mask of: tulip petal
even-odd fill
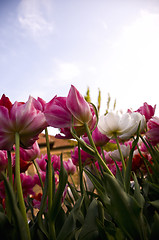
[[[68,108],[74,117],[75,118],[82,123],[86,123],[90,121],[92,118],[92,116],[89,104],[88,103],[75,87],[72,84],[70,90],[66,99],[66,104]]]

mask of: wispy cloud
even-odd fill
[[[75,63],[73,62],[69,62],[59,61],[57,63],[57,68],[56,75],[58,80],[61,81],[66,81],[67,83],[73,81],[71,80],[75,80],[78,76],[79,78],[80,72],[79,66]]]
[[[44,37],[49,35],[53,33],[54,31],[54,26],[51,14],[49,13],[52,11],[50,11],[53,6],[52,1],[50,0],[44,0],[46,1],[40,0],[21,0],[21,1],[18,7],[18,20],[21,27],[25,32],[29,34],[36,40],[40,37]]]

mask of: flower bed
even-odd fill
[[[128,111],[122,114],[118,112],[108,112],[101,117],[93,104],[87,102],[74,86],[71,86],[67,97],[55,97],[47,104],[43,99],[30,97],[26,103],[18,102],[12,103],[4,94],[0,100],[0,219],[0,225],[1,239],[21,239],[25,240],[44,239],[56,240],[83,239],[98,240],[106,239],[111,240],[144,239],[158,239],[159,233],[158,227],[159,221],[159,151],[158,147],[159,139],[159,118],[155,114],[155,108],[146,103],[135,111]],[[63,155],[51,155],[47,126],[61,129],[56,138],[73,139],[76,143],[75,150],[71,150],[69,159],[63,161]],[[39,135],[44,129],[48,154],[41,154],[37,141]],[[27,169],[32,164],[36,170],[33,176],[28,175]],[[74,176],[79,176],[79,185],[74,180]]]

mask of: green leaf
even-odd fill
[[[78,144],[79,142],[82,149],[83,150],[89,154],[93,156],[95,155],[95,151],[92,147],[92,146],[89,145],[84,141],[76,135],[76,132],[74,128],[72,126],[71,131],[71,133],[74,138],[78,141]]]
[[[139,139],[139,134],[140,124],[139,124],[137,132],[137,136],[135,140],[133,141],[131,150],[130,151],[128,162],[126,167],[125,178],[125,183],[126,191],[129,192],[130,186],[131,173],[132,167],[132,163],[133,155],[134,151]]]
[[[80,197],[77,201],[72,210],[66,219],[62,227],[62,228],[57,237],[57,240],[71,240],[72,238],[72,234],[73,236],[76,230],[77,232],[77,229],[76,224],[77,220],[83,224],[84,218],[80,210],[84,199],[83,197]]]
[[[134,174],[134,185],[135,183],[134,197],[140,206],[142,208],[143,208],[145,201],[143,196],[140,191],[140,187],[137,179],[135,173]]]
[[[154,221],[152,227],[151,233],[150,240],[158,239],[159,235],[159,214],[156,212],[155,211],[154,217]]]
[[[51,220],[54,221],[55,221],[57,215],[60,210],[61,206],[63,193],[67,182],[68,176],[66,171],[63,165],[62,155],[61,158],[61,165],[59,175],[59,183],[55,196],[53,200],[53,202],[51,210]]]
[[[10,223],[6,215],[5,214],[5,213],[0,212],[0,238],[4,240],[13,239],[13,235],[14,237],[13,232],[14,228],[13,227]]]
[[[78,193],[75,187],[71,184],[69,183],[71,182],[68,182],[68,186],[69,186],[75,200],[75,201],[79,199],[80,195]]]
[[[108,192],[110,197],[112,214],[118,224],[129,239],[142,239],[143,235],[142,229],[142,225],[143,221],[142,222],[141,208],[135,199],[124,191],[121,187],[120,185],[115,178],[111,177],[109,174],[105,174],[105,179],[107,183]]]
[[[98,211],[98,203],[96,199],[94,199],[91,203],[87,211],[87,216],[86,214],[85,220],[80,232],[78,240],[98,240],[99,238],[99,234],[98,227],[96,222],[96,218],[99,216]]]
[[[17,239],[23,240],[27,240],[27,232],[25,226],[24,220],[22,215],[17,205],[17,204],[16,200],[15,195],[12,188],[5,175],[3,173],[2,175],[4,180],[5,188],[6,193],[9,201],[9,204],[10,210],[14,224],[14,229],[15,227]]]
[[[154,200],[156,201],[150,201],[149,203],[156,208],[159,209],[159,200]]]
[[[97,191],[100,198],[105,206],[110,204],[110,201],[105,191],[105,189],[103,185],[103,183],[98,177],[91,173],[88,169],[84,169],[84,170],[92,182]]]

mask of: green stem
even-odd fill
[[[79,166],[80,180],[80,186],[81,194],[82,196],[84,192],[83,177],[83,170],[81,158],[80,144],[78,141],[78,152]]]
[[[8,171],[9,181],[12,187],[13,187],[13,183],[12,170],[12,166],[11,153],[10,151],[7,151],[8,161]]]
[[[44,187],[41,176],[39,172],[39,170],[35,161],[36,160],[32,160],[33,163],[39,178],[42,190],[43,192],[44,188]]]
[[[126,167],[124,158],[122,153],[121,150],[118,138],[117,137],[116,135],[115,138],[119,152],[122,164],[123,172],[124,170],[124,174],[125,176]]]
[[[21,212],[24,219],[25,224],[28,238],[28,240],[31,240],[30,232],[27,218],[25,204],[23,196],[22,185],[21,186],[20,171],[20,150],[19,152],[20,146],[20,140],[19,133],[16,132],[15,135],[15,144],[16,148],[15,165],[15,177],[17,192],[18,199]]]
[[[71,174],[70,173],[70,177],[74,188],[76,189],[76,186],[73,178]]]
[[[46,141],[47,149],[48,165],[48,189],[49,187],[48,196],[48,208],[49,212],[51,210],[52,202],[52,168],[51,159],[50,150],[50,146],[48,134],[47,127],[45,130]]]
[[[96,153],[96,157],[101,165],[107,173],[111,175],[113,177],[114,177],[113,173],[112,173],[102,158],[99,153],[96,147],[92,138],[92,136],[87,124],[85,122],[84,126],[85,125],[86,132],[89,139],[89,141],[91,145],[94,149]]]
[[[51,219],[50,215],[52,206],[53,196],[53,186],[52,167],[50,151],[50,146],[48,132],[47,127],[45,130],[46,143],[47,147],[48,166],[48,206],[49,222],[49,238],[50,240],[53,239],[55,240],[56,239],[56,235],[55,230],[54,222],[51,221]]]

